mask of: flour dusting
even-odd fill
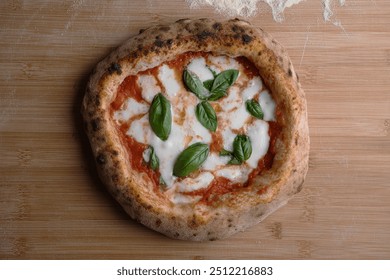
[[[285,9],[304,1],[305,0],[186,0],[189,4],[191,8],[198,8],[201,6],[212,6],[219,13],[231,17],[237,16],[244,17],[251,17],[257,14],[258,10],[258,4],[261,2],[267,3],[271,7],[274,20],[280,22],[284,20],[283,13]],[[323,15],[324,21],[329,21],[333,14],[332,9],[332,0],[317,0],[322,1],[323,11]],[[340,6],[345,6],[345,0],[338,0]]]

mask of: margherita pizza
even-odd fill
[[[192,20],[184,19],[170,25],[152,27],[131,38],[98,64],[88,84],[82,110],[86,129],[101,179],[115,198],[132,218],[145,225],[172,238],[199,241],[221,239],[243,230],[261,221],[269,214],[284,204],[301,189],[308,167],[309,141],[306,103],[304,94],[290,60],[283,48],[264,31],[240,20],[220,22],[209,19]]]

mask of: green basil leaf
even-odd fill
[[[234,140],[233,143],[233,154],[236,159],[241,162],[243,162],[248,159],[251,156],[252,152],[252,147],[251,142],[248,136],[244,135],[237,135]]]
[[[203,126],[211,131],[215,132],[217,127],[217,116],[213,108],[210,104],[210,103],[206,101],[202,101],[197,105],[195,110],[196,116],[198,120]]]
[[[172,122],[171,107],[170,102],[160,93],[154,97],[151,105],[149,111],[149,120],[151,127],[153,131],[160,139],[164,141],[168,139],[171,129]]]
[[[221,72],[215,77],[211,90],[212,93],[217,92],[221,93],[222,92],[226,92],[229,87],[235,82],[239,74],[239,71],[234,69],[230,69]]]
[[[218,74],[215,72],[217,71],[215,71],[208,66],[207,67],[213,75],[214,79]]]
[[[251,100],[247,100],[246,103],[246,108],[249,113],[256,118],[261,119],[263,119],[264,115],[263,111],[259,103],[253,99]]]
[[[206,89],[201,81],[198,76],[194,73],[190,71],[184,69],[183,76],[184,83],[188,89],[192,92],[201,100],[207,100],[209,93],[207,89]]]
[[[242,163],[243,162],[237,159],[237,158],[233,156],[232,158],[228,163],[228,164],[235,165],[241,165]]]
[[[234,154],[232,152],[224,149],[223,149],[219,152],[219,156],[231,156]]]
[[[203,82],[203,86],[208,90],[210,91],[213,83],[214,81],[214,79],[209,79],[211,80],[207,80]]]
[[[155,153],[154,149],[151,145],[150,147],[149,146],[150,150],[149,163],[148,161],[149,167],[153,170],[157,170],[159,167],[159,159]]]
[[[191,145],[184,150],[178,157],[174,165],[173,171],[173,175],[179,177],[183,177],[188,175],[199,168],[207,158],[209,153],[209,149],[208,145],[198,142]]]
[[[208,99],[210,101],[216,101],[223,97],[225,97],[227,95],[226,91],[215,91],[217,92],[212,92]]]

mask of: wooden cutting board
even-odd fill
[[[225,19],[207,7],[191,10],[184,0],[160,1],[91,1],[8,1],[0,2],[0,259],[9,259],[263,259],[390,259],[390,2],[386,0],[367,1],[363,0],[347,1],[343,8],[333,1],[333,17],[326,23],[322,17],[322,6],[320,0],[306,1],[286,11],[284,23],[277,23],[272,20],[270,9],[261,4],[262,13],[248,20],[266,30],[286,47],[300,76],[308,101],[311,143],[310,169],[303,191],[286,206],[269,217],[262,223],[227,240],[203,243],[196,243],[171,240],[132,221],[107,193],[97,177],[87,142],[83,132],[79,110],[85,84],[92,67],[115,47],[142,28],[159,23],[170,23],[180,18],[212,17]]]

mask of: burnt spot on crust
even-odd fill
[[[163,222],[159,219],[158,218],[155,222],[156,227],[160,227],[160,226],[162,223]]]
[[[177,232],[175,232],[174,237],[177,238],[181,235]]]
[[[214,30],[221,31],[222,29],[222,24],[218,22],[217,22],[213,24],[212,27]]]
[[[173,39],[168,39],[166,42],[167,45],[170,46],[173,44]]]
[[[209,37],[211,37],[215,35],[213,32],[208,31],[204,30],[206,31],[203,31],[197,34],[196,36],[200,42],[201,41],[202,41],[208,38]]]
[[[232,31],[235,33],[243,33],[245,32],[244,28],[241,27],[241,26],[234,24],[232,27]]]
[[[158,30],[164,32],[168,32],[170,29],[170,27],[168,26],[162,26],[158,28]]]
[[[140,29],[139,32],[139,34],[141,34],[147,29]]]
[[[216,241],[218,239],[216,238],[210,238],[209,241]]]
[[[288,74],[291,78],[293,75],[292,70],[290,67],[288,70]]]
[[[97,163],[102,165],[106,163],[106,159],[104,155],[105,154],[100,153],[96,158]]]
[[[95,132],[101,129],[101,120],[98,118],[94,119],[91,122],[91,126],[94,132],[95,130]]]
[[[160,38],[156,38],[155,43],[154,41],[155,46],[159,47],[160,49],[164,44],[164,43]]]
[[[122,70],[120,65],[117,63],[112,63],[108,69],[109,74],[113,74],[115,71],[118,75],[122,74]]]
[[[246,44],[250,43],[253,39],[252,37],[247,34],[243,34],[241,38],[242,38],[243,43]]]

